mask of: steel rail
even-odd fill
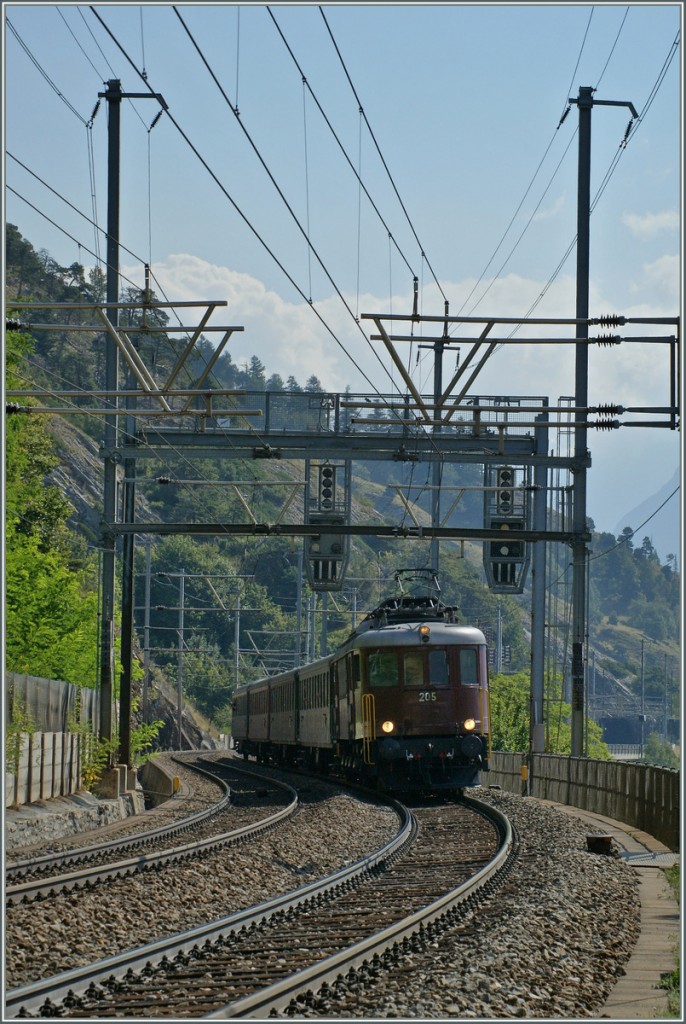
[[[388,801],[400,816],[401,826],[396,836],[377,851],[330,875],[258,905],[183,932],[96,962],[8,991],[5,998],[5,1008],[10,1017],[39,1012],[46,1000],[53,1003],[84,992],[91,985],[101,984],[112,977],[120,979],[130,971],[137,972],[210,943],[215,943],[232,933],[258,924],[279,912],[287,912],[383,864],[387,864],[398,856],[403,847],[414,839],[417,826],[413,815],[402,805],[394,801]]]
[[[6,879],[9,880],[29,873],[63,865],[75,864],[106,852],[149,844],[166,835],[170,836],[189,829],[220,812],[230,803],[231,795],[228,784],[205,769],[195,766],[191,763],[187,766],[212,779],[224,792],[222,797],[216,802],[203,809],[175,822],[119,837],[108,841],[81,846],[59,853],[50,853],[27,859],[13,861],[8,859],[6,865]],[[187,763],[174,758],[179,763]]]
[[[271,784],[291,792],[293,798],[289,804],[257,822],[223,833],[158,852],[140,855],[117,862],[82,868],[76,871],[6,887],[5,898],[7,906],[32,901],[44,896],[92,885],[98,882],[131,875],[151,869],[158,870],[179,860],[188,859],[198,853],[239,842],[273,828],[296,811],[299,803],[297,792],[286,783],[270,780]],[[258,778],[263,777],[232,766],[232,770]],[[225,807],[231,796],[228,792],[222,802]],[[199,818],[206,818],[208,814],[204,813]],[[109,849],[107,844],[100,851]]]
[[[462,903],[485,888],[507,864],[512,855],[514,838],[509,820],[499,810],[473,798],[466,798],[465,802],[496,822],[501,833],[501,844],[494,858],[470,878],[432,903],[381,931],[323,960],[253,994],[236,1001],[208,1015],[205,1019],[225,1019],[251,1017],[262,1018],[279,1014],[300,994],[316,992],[324,983],[331,984],[341,975],[352,969],[356,969],[374,957],[381,955],[447,915]]]

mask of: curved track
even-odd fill
[[[376,961],[390,947],[397,952],[419,932],[453,922],[490,894],[496,879],[508,873],[514,841],[506,819],[474,800],[458,805],[428,806],[404,812],[404,822],[396,838],[375,854],[324,879],[262,905],[85,968],[81,968],[7,993],[7,1009],[10,1016],[129,1017],[184,1016],[259,1016],[285,1007],[294,999],[372,958]]]
[[[7,873],[8,884],[16,877],[22,877],[22,882],[5,885],[6,905],[26,902],[143,871],[155,869],[200,853],[244,840],[276,825],[293,814],[298,805],[297,793],[287,783],[270,780],[242,768],[222,763],[207,769],[194,765],[194,769],[215,780],[224,791],[220,801],[175,823],[59,854],[51,854],[12,864]],[[170,847],[170,839],[179,834],[193,837],[190,842]],[[115,859],[124,851],[145,849],[144,853],[122,860]],[[75,864],[77,870],[55,874],[49,873]],[[277,809],[268,812],[269,797]]]

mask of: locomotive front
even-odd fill
[[[489,738],[489,706],[487,648],[484,634],[476,628],[458,625],[449,607],[415,599],[384,606],[357,638],[354,645],[359,658],[362,753],[366,773],[390,790],[459,790],[479,783],[479,773],[488,768]]]

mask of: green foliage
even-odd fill
[[[12,697],[11,718],[6,722],[5,735],[5,770],[17,775],[25,740],[37,731],[37,726],[21,695],[13,693]]]
[[[97,593],[93,566],[77,572],[70,569],[60,552],[54,550],[42,551],[38,537],[8,534],[6,549],[6,669],[11,671],[64,680],[79,685],[92,687],[95,679],[97,644]]]
[[[156,720],[149,723],[140,723],[131,731],[130,742],[130,751],[132,764],[137,767],[147,762],[153,754],[153,746],[161,729],[165,724],[163,720]]]
[[[526,671],[512,675],[492,674],[490,681],[490,700],[493,749],[500,751],[523,752],[529,750],[530,676]],[[571,706],[561,700],[561,684],[557,679],[548,689],[546,704],[547,718],[546,752],[553,754],[569,754],[571,750]],[[609,759],[610,755],[606,744],[602,742],[602,728],[591,720],[587,720],[587,755],[594,759]]]
[[[652,733],[648,735],[644,747],[643,760],[652,764],[674,769],[679,769],[680,765],[679,759],[676,755],[670,743],[664,740],[656,733]]]

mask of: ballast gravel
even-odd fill
[[[301,804],[295,816],[257,840],[202,855],[158,871],[149,871],[97,885],[91,890],[74,890],[26,906],[19,904],[5,908],[5,985],[10,989],[80,966],[229,915],[296,888],[358,860],[379,849],[397,833],[398,817],[392,809],[355,798],[325,783],[315,782],[301,788]]]
[[[519,838],[521,856],[503,888],[464,923],[422,942],[386,973],[347,978],[292,1013],[299,1018],[355,1019],[510,1018],[594,1018],[623,971],[640,932],[640,906],[637,874],[620,859],[587,852],[585,824],[556,809],[509,794],[477,789],[473,795],[499,806],[513,823]],[[116,881],[91,891],[68,894],[37,904],[6,909],[6,984],[9,989],[84,964],[222,916],[297,887],[379,848],[396,832],[397,820],[393,812],[333,790],[326,798],[305,802],[295,821],[258,841],[160,872]]]
[[[501,808],[518,832],[521,857],[503,889],[464,923],[424,943],[420,951],[403,956],[389,972],[349,977],[292,1014],[302,1018],[363,1019],[506,1018],[595,1018],[630,957],[640,932],[640,903],[637,874],[617,857],[587,853],[587,826],[563,812],[513,795],[476,790],[474,795]]]

